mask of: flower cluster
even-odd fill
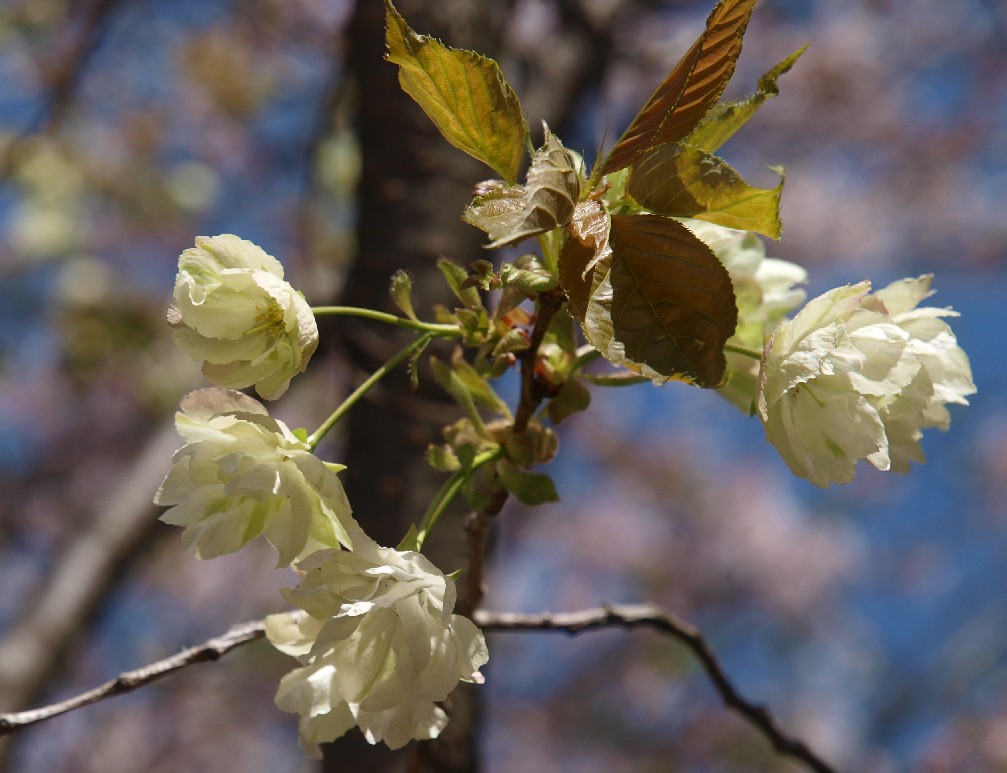
[[[181,253],[173,298],[167,317],[178,346],[195,360],[203,360],[203,374],[212,384],[239,389],[254,385],[258,394],[265,399],[276,399],[286,391],[293,376],[304,370],[318,343],[318,334],[314,316],[304,298],[283,280],[284,272],[281,263],[254,244],[231,234],[212,237],[197,237],[196,246]]]
[[[728,228],[701,220],[687,219],[683,223],[711,249],[728,271],[734,288],[738,310],[738,324],[725,352],[727,363],[727,382],[717,392],[746,412],[753,412],[759,376],[759,362],[750,357],[730,351],[731,346],[762,350],[765,338],[786,315],[803,303],[806,296],[804,290],[796,286],[807,281],[807,273],[803,268],[791,262],[766,256],[765,246],[758,234]]]
[[[976,391],[967,357],[958,345],[956,337],[942,317],[957,316],[952,310],[918,305],[931,294],[931,275],[897,281],[872,295],[869,282],[838,288],[810,301],[792,320],[780,323],[764,351],[757,406],[769,441],[776,447],[794,473],[820,486],[851,481],[858,461],[864,458],[880,470],[907,472],[911,461],[925,461],[919,442],[924,428],[948,429],[950,419],[946,403],[968,404],[966,397]]]
[[[278,550],[280,566],[288,566],[313,547],[353,546],[347,531],[352,522],[350,505],[336,473],[342,467],[324,463],[312,453],[310,447],[281,421],[270,417],[262,404],[238,391],[210,387],[189,394],[181,403],[181,411],[176,414],[176,427],[186,443],[174,456],[173,465],[154,498],[156,504],[172,506],[160,519],[183,528],[183,543],[194,547],[199,558],[211,558],[236,551],[261,533]]]
[[[323,462],[315,456],[303,430],[292,431],[255,399],[223,386],[246,387],[254,384],[261,397],[279,398],[294,374],[303,370],[318,341],[314,318],[304,299],[285,282],[281,265],[254,244],[228,235],[196,239],[196,247],[181,254],[173,304],[167,313],[178,344],[194,358],[204,359],[203,373],[219,386],[195,391],[184,398],[175,425],[186,443],[175,455],[172,466],[155,496],[155,503],[169,506],[161,520],[183,527],[182,541],[202,559],[233,552],[261,534],[279,551],[279,566],[297,565],[305,580],[300,588],[283,592],[291,603],[305,612],[269,617],[269,639],[279,649],[300,659],[303,665],[283,678],[276,697],[279,708],[301,714],[301,744],[317,756],[319,743],[332,741],[357,724],[371,743],[382,741],[394,749],[414,739],[436,738],[448,720],[439,705],[461,680],[482,682],[479,669],[488,659],[484,636],[470,620],[454,614],[455,584],[420,554],[378,547],[352,518],[350,505],[337,475],[343,466]]]
[[[266,619],[267,637],[279,649],[299,659],[304,665],[283,677],[276,698],[279,708],[300,715],[300,743],[312,756],[320,756],[317,744],[334,740],[356,724],[371,744],[381,741],[397,749],[411,740],[437,737],[448,719],[436,702],[443,701],[460,681],[483,682],[478,669],[489,660],[483,634],[469,619],[453,614],[456,586],[421,554],[384,548],[362,535],[354,539],[354,551],[329,550],[317,552],[297,565],[304,577],[300,588],[283,592],[289,602],[308,614],[275,614]]]

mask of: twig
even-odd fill
[[[698,659],[726,705],[742,715],[768,739],[778,753],[799,760],[818,773],[836,773],[834,769],[813,752],[804,742],[787,734],[769,710],[742,697],[733,684],[698,628],[651,604],[612,605],[569,613],[544,613],[537,615],[476,611],[474,619],[484,631],[512,632],[534,630],[564,632],[574,634],[589,630],[612,627],[634,628],[649,627],[669,635],[683,643]]]
[[[529,422],[545,396],[542,386],[536,372],[536,364],[540,347],[553,317],[562,306],[565,298],[561,289],[540,293],[536,321],[529,340],[529,346],[517,354],[520,359],[521,393],[520,401],[515,413],[513,431],[518,434],[526,429]]]
[[[235,625],[226,633],[170,657],[132,671],[126,672],[94,689],[54,704],[37,709],[13,713],[0,714],[0,736],[9,734],[84,706],[96,703],[107,698],[130,692],[195,663],[217,660],[232,649],[263,637],[265,628],[264,621],[260,620]]]
[[[172,424],[165,424],[150,440],[121,478],[121,484],[95,508],[95,518],[70,545],[46,581],[44,589],[27,603],[21,616],[0,636],[0,711],[14,710],[31,703],[65,652],[68,645],[83,627],[92,611],[107,591],[123,564],[149,534],[157,523],[150,495],[166,471],[166,461],[179,444],[178,436]],[[0,744],[0,769],[5,748]]]
[[[736,689],[698,628],[651,604],[613,605],[567,613],[520,614],[478,610],[473,614],[474,621],[486,632],[559,631],[574,634],[590,630],[617,627],[629,629],[649,627],[677,639],[695,654],[727,706],[741,714],[769,740],[777,752],[802,762],[817,773],[836,773],[835,769],[826,763],[803,742],[786,733],[769,710],[742,697]],[[94,689],[56,704],[29,711],[0,714],[0,736],[7,735],[31,725],[112,696],[129,692],[192,664],[216,660],[233,649],[264,636],[264,621],[253,621],[234,626],[225,634],[165,659],[126,673]]]
[[[492,495],[491,500],[482,510],[470,513],[465,519],[464,526],[467,535],[468,549],[468,562],[464,576],[466,591],[459,602],[458,613],[466,616],[471,617],[480,604],[484,595],[484,585],[483,578],[486,553],[487,532],[493,519],[502,509],[508,498],[508,491],[501,489]]]

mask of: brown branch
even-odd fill
[[[502,509],[508,498],[508,492],[503,489],[493,495],[489,504],[481,510],[468,515],[464,523],[468,544],[468,562],[465,573],[465,592],[459,603],[458,614],[471,617],[480,604],[484,595],[484,571],[487,537],[491,521]]]
[[[529,422],[546,395],[536,372],[536,365],[540,347],[553,317],[562,306],[565,297],[561,289],[557,288],[555,290],[544,292],[539,295],[537,314],[535,324],[529,339],[529,346],[517,354],[520,361],[521,391],[520,401],[515,413],[513,432],[519,433],[525,430]]]
[[[834,769],[813,752],[805,743],[786,733],[769,710],[742,697],[698,628],[651,604],[613,605],[567,613],[528,614],[479,611],[473,613],[474,621],[486,632],[559,631],[574,634],[585,631],[615,627],[627,628],[649,627],[679,640],[695,655],[726,704],[744,717],[769,740],[777,752],[801,762],[817,773],[837,773]],[[94,689],[56,704],[23,712],[0,714],[0,736],[11,734],[26,727],[113,696],[129,692],[195,663],[217,660],[229,651],[264,636],[264,620],[234,625],[227,633],[165,659],[123,674]]]
[[[698,628],[651,604],[612,605],[569,613],[544,613],[536,615],[476,611],[474,619],[484,631],[512,632],[533,630],[546,631],[561,631],[572,634],[588,630],[613,627],[633,628],[650,627],[679,640],[696,656],[726,705],[743,716],[767,738],[778,753],[800,761],[818,773],[836,773],[834,769],[813,752],[805,743],[785,732],[768,709],[741,696]]]
[[[217,660],[232,649],[263,637],[265,628],[264,621],[258,620],[232,626],[228,632],[170,657],[129,672],[125,672],[98,687],[63,701],[37,709],[19,712],[0,714],[0,736],[9,734],[76,709],[118,695],[130,692],[195,663]]]

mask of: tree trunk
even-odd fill
[[[462,223],[459,216],[471,197],[473,184],[493,173],[448,144],[397,83],[398,68],[384,61],[384,7],[378,0],[360,0],[349,28],[350,62],[359,93],[358,131],[363,163],[358,196],[357,255],[346,282],[342,303],[390,310],[389,279],[396,269],[407,268],[415,280],[414,300],[418,314],[429,319],[433,303],[453,304],[435,264],[442,255],[462,264],[481,256],[482,233]],[[363,528],[381,544],[395,547],[411,524],[418,521],[441,480],[423,461],[427,444],[440,441],[439,429],[458,414],[428,376],[414,392],[403,368],[383,380],[347,417],[344,484]],[[412,28],[458,47],[471,48],[491,56],[509,3],[487,3],[482,0],[398,0],[397,7]],[[361,374],[371,372],[409,340],[394,331],[343,318],[339,322],[342,342],[352,367]],[[389,752],[384,746],[369,747],[356,731],[326,748],[323,769],[328,772],[403,770],[410,751]],[[445,522],[430,547],[442,549],[432,559],[447,572],[459,567],[463,558],[460,521],[457,529]],[[471,733],[465,750],[452,771],[475,770]],[[457,530],[456,547],[445,550],[442,543]],[[472,715],[466,720],[458,716],[455,725],[472,727]]]

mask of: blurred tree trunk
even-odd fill
[[[435,263],[442,255],[463,264],[482,255],[480,232],[463,224],[459,216],[470,199],[472,185],[492,172],[449,145],[397,83],[398,68],[384,61],[384,7],[378,0],[359,0],[348,31],[350,64],[358,94],[358,131],[363,163],[358,195],[357,254],[346,283],[341,303],[391,310],[388,284],[393,271],[404,267],[414,276],[416,312],[429,319],[433,303],[452,304]],[[440,481],[422,458],[427,444],[440,441],[439,428],[457,414],[428,377],[415,392],[401,367],[349,414],[345,432],[347,470],[342,476],[356,516],[380,544],[395,546],[412,523],[418,521]],[[413,28],[458,46],[492,55],[510,4],[480,0],[399,0],[396,6]],[[371,372],[408,340],[395,331],[341,318],[338,325],[350,365],[361,375]],[[409,749],[391,753],[382,745],[371,747],[355,731],[326,749],[323,768],[332,772],[403,770]],[[435,542],[442,552],[432,557],[449,572],[461,566],[461,549],[443,550],[443,537],[450,537],[451,523],[445,523]],[[462,743],[465,751],[454,770],[474,770],[470,744]]]

